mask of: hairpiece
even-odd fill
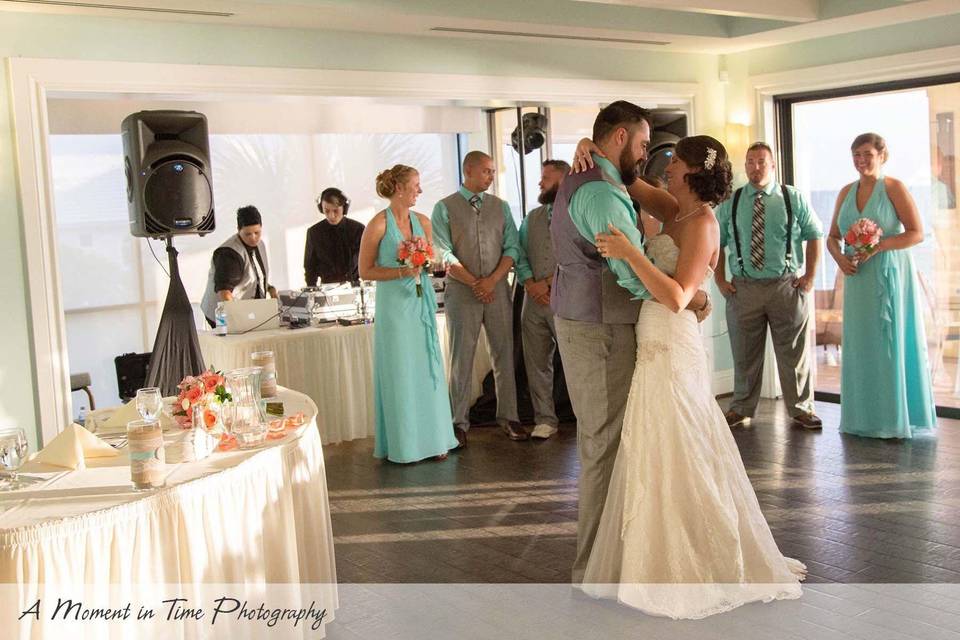
[[[709,170],[713,168],[716,160],[717,154],[716,148],[708,147],[706,151],[706,156],[703,165],[705,169]]]

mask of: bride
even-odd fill
[[[613,226],[595,239],[602,256],[626,260],[657,302],[643,303],[637,325],[637,363],[626,407],[621,441],[599,529],[586,569],[582,590],[595,597],[613,598],[652,615],[699,619],[749,602],[799,598],[806,566],[781,555],[763,515],[726,422],[711,392],[711,376],[694,312],[684,310],[693,295],[709,279],[720,255],[718,224],[711,207],[729,196],[732,171],[724,145],[708,135],[681,139],[667,169],[668,191],[676,200],[676,212],[668,215],[661,232],[646,243],[646,255]],[[587,164],[582,154],[597,151],[585,140],[577,150],[579,164]]]

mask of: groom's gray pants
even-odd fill
[[[606,324],[571,320],[555,317],[557,338],[572,406],[577,419],[578,452],[580,461],[577,551],[572,573],[573,583],[581,583],[597,532],[620,440],[625,407],[636,362],[636,345],[635,326],[631,324]]]

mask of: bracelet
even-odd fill
[[[697,312],[702,312],[706,310],[710,304],[711,303],[710,296],[708,292],[704,291],[705,295],[705,301],[702,307],[698,309],[697,308]]]

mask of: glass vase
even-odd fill
[[[230,412],[230,432],[236,438],[238,446],[243,449],[255,447],[263,442],[267,434],[268,422],[261,400],[260,389],[260,379],[263,370],[259,367],[248,367],[230,371],[225,374],[226,386],[232,397]]]

